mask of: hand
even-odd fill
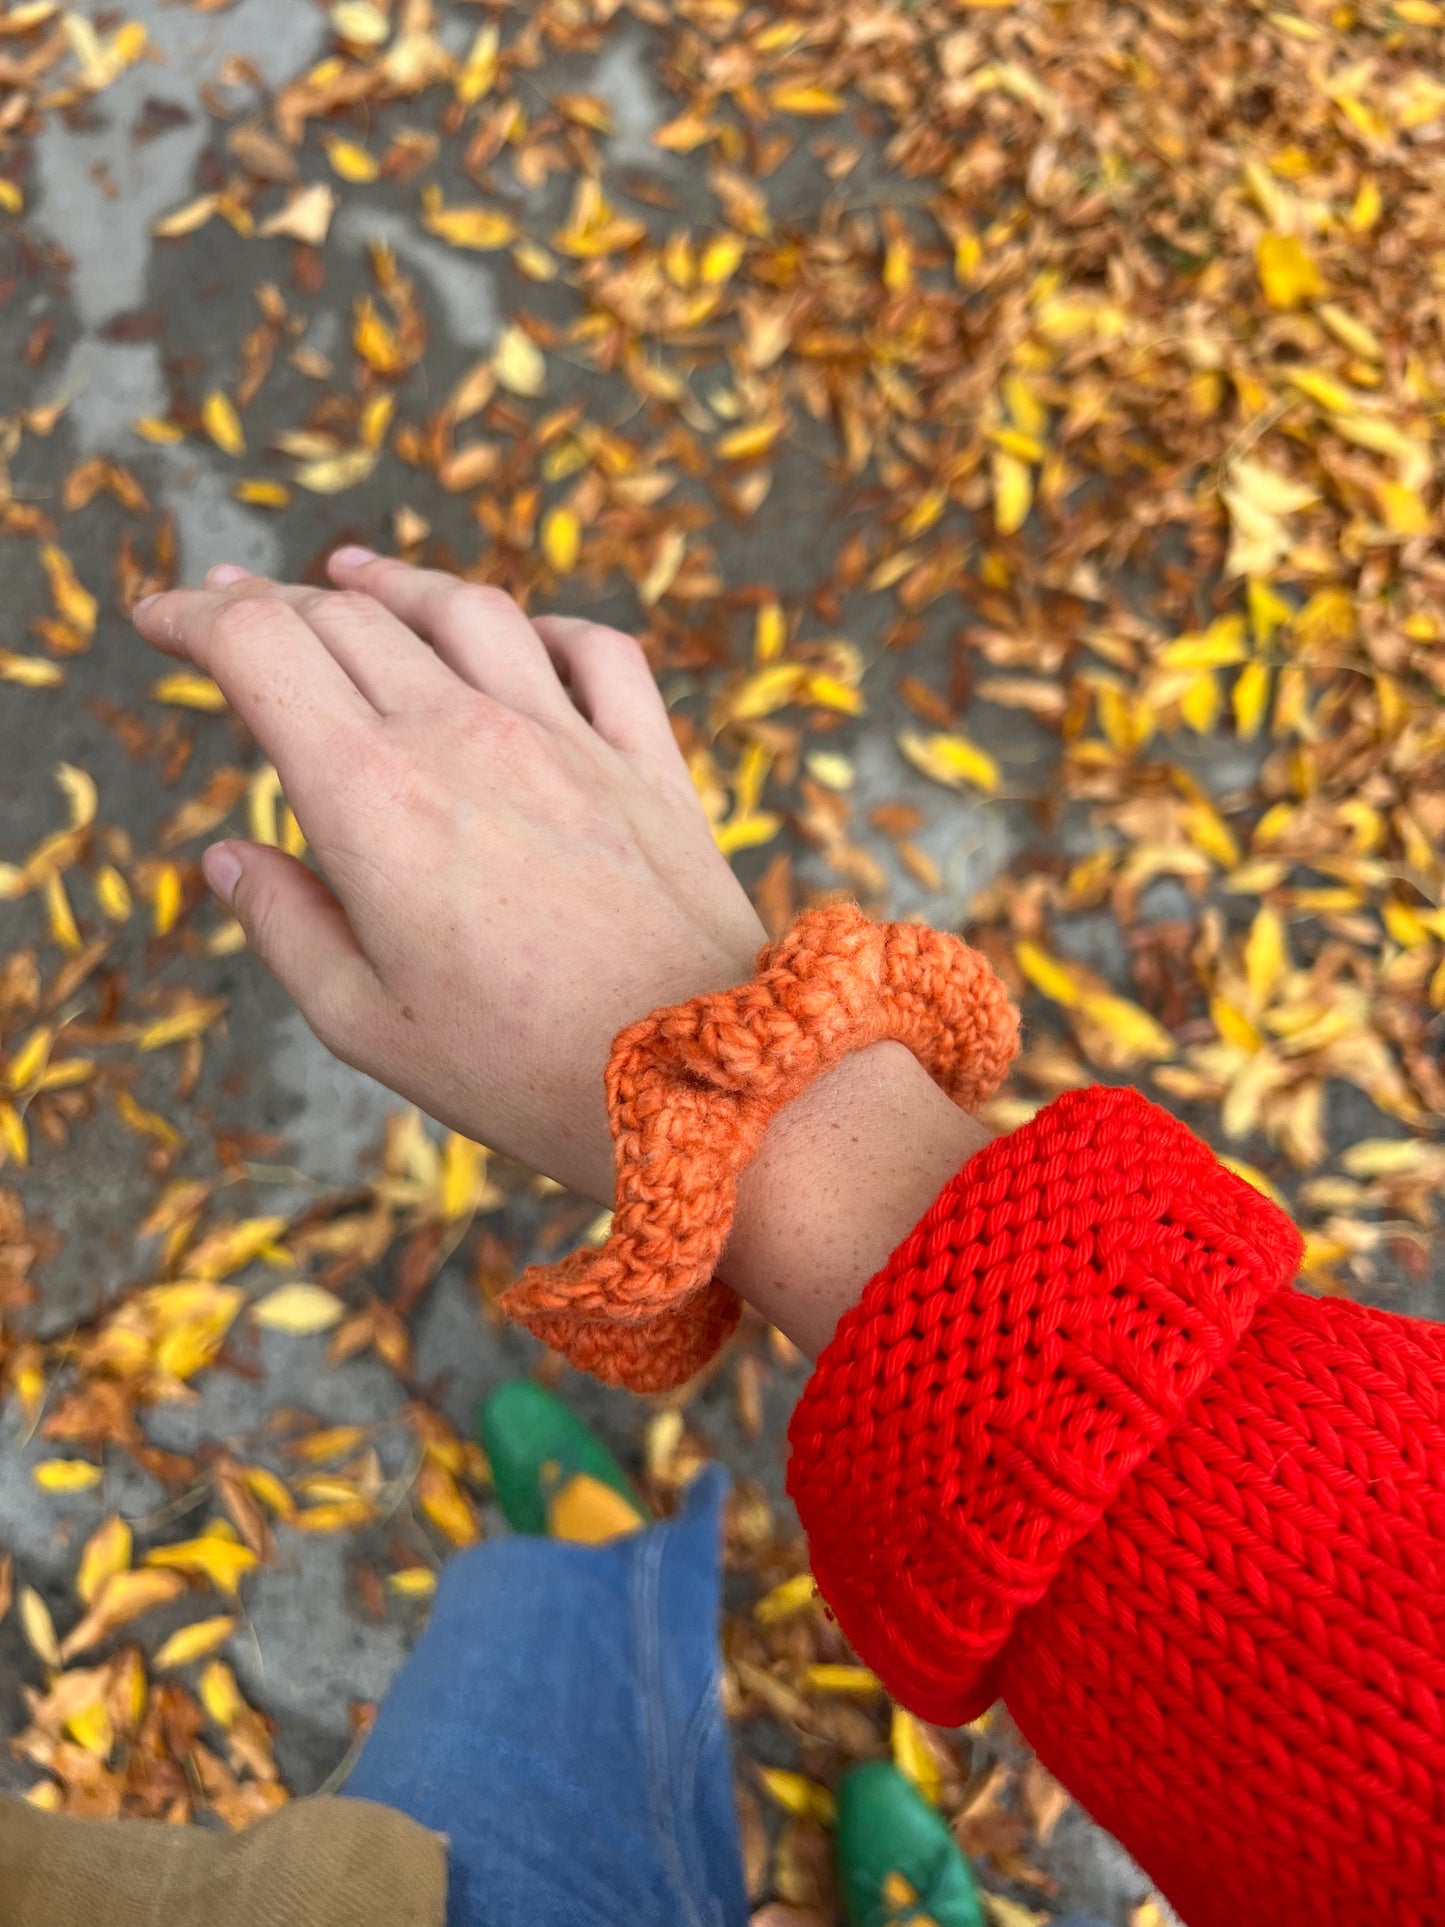
[[[204,590],[168,592],[137,606],[135,624],[148,642],[211,675],[275,765],[322,876],[280,851],[233,839],[206,852],[205,874],[324,1045],[454,1128],[606,1203],[614,1190],[602,1076],[614,1033],[653,1008],[747,979],[765,932],[712,837],[644,655],[634,640],[588,620],[554,616],[530,621],[504,592],[349,549],[331,558],[335,592],[282,585],[227,567],[213,571]]]

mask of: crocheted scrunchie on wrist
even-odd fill
[[[500,1302],[506,1313],[581,1367],[608,1382],[648,1394],[670,1390],[698,1372],[729,1336],[741,1315],[738,1298],[714,1272],[731,1232],[738,1177],[756,1154],[772,1118],[811,1081],[849,1053],[881,1040],[907,1046],[945,1092],[967,1109],[994,1093],[1017,1049],[1018,1016],[988,962],[956,937],[913,923],[874,923],[855,904],[839,903],[805,911],[782,937],[762,949],[749,982],[654,1012],[623,1030],[614,1041],[606,1074],[606,1096],[618,1170],[612,1231],[602,1247],[579,1250],[557,1264],[529,1268]]]

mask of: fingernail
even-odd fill
[[[353,545],[347,545],[334,552],[331,558],[331,563],[347,568],[359,567],[378,559],[376,553],[364,547]]]
[[[158,592],[146,596],[134,604],[132,610],[133,617],[138,616],[161,598]]]
[[[250,571],[238,565],[224,563],[215,566],[208,573],[206,579],[207,585],[213,587],[228,586],[249,576]]]
[[[207,849],[202,858],[203,873],[210,888],[229,907],[242,872],[242,864],[232,845],[222,842]]]

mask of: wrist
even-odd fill
[[[719,1271],[729,1285],[811,1356],[817,1356],[840,1319],[959,1168],[991,1139],[991,1132],[947,1097],[905,1045],[884,1041],[853,1053],[807,1087],[773,1122],[758,1154],[741,1177],[732,1231]]]

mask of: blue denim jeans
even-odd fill
[[[448,1927],[745,1927],[747,1916],[728,1738],[718,1699],[721,1513],[727,1482],[721,1468],[711,1466],[693,1483],[679,1517],[604,1548],[588,1548],[522,1536],[491,1541],[455,1557],[443,1573],[431,1619],[385,1701],[344,1791],[402,1810],[449,1840]],[[1073,1916],[1055,1927],[1098,1927]]]
[[[728,1737],[718,1697],[722,1470],[711,1466],[695,1482],[678,1517],[607,1547],[591,1548],[526,1537],[500,1538],[458,1555],[444,1571],[430,1621],[388,1695],[344,1791],[402,1810],[450,1840],[448,1927],[745,1927],[747,1915]]]

